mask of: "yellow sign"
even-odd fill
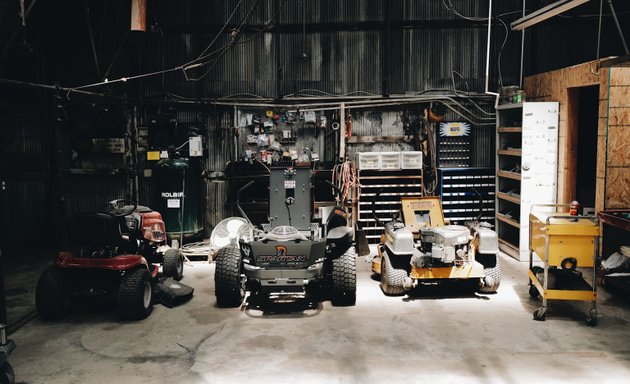
[[[160,151],[148,151],[147,154],[147,160],[151,161],[152,160],[160,160]]]
[[[465,122],[451,122],[447,123],[440,123],[439,131],[441,137],[449,137],[464,136],[468,136],[470,132],[470,124]]]

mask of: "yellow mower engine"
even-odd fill
[[[421,284],[433,284],[443,281],[457,279],[472,282],[481,292],[488,293],[495,292],[500,282],[500,268],[498,262],[498,242],[496,233],[480,223],[473,223],[469,226],[453,225],[445,225],[440,203],[437,197],[425,198],[402,198],[404,223],[394,220],[385,225],[385,232],[378,247],[378,255],[372,259],[372,270],[381,276],[381,288],[386,295],[394,295],[401,294],[412,289]]]

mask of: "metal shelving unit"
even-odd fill
[[[531,204],[556,203],[558,119],[559,106],[557,102],[527,102],[497,106],[496,169],[496,228],[499,238],[500,249],[517,260],[524,261],[529,259],[528,249],[529,225],[527,218]]]
[[[483,210],[480,220],[494,224],[495,218],[495,172],[493,168],[485,167],[474,167],[472,168],[443,168],[439,169],[439,184],[441,200],[445,219],[448,219],[451,224],[464,224],[465,222],[474,220],[479,215],[480,201],[477,191],[481,196]]]
[[[378,243],[381,235],[384,230],[384,226],[379,226],[373,216],[372,205],[374,201],[375,214],[383,224],[390,221],[392,217],[401,211],[401,197],[421,197],[423,193],[423,175],[421,169],[401,169],[397,170],[358,170],[358,185],[357,220],[364,230],[369,243],[374,244]]]

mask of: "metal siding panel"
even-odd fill
[[[397,51],[393,52],[390,61],[392,77],[392,92],[401,93],[431,89],[453,89],[453,76],[457,76],[451,71],[457,71],[464,77],[465,83],[460,77],[456,77],[456,87],[461,90],[466,90],[465,81],[470,89],[480,91],[483,87],[484,72],[485,66],[476,64],[479,60],[479,53],[485,45],[485,33],[477,29],[414,29],[395,32],[400,38],[400,43],[396,45]]]
[[[233,149],[232,134],[231,127],[233,127],[233,114],[232,110],[222,109],[218,109],[216,114],[214,113],[209,116],[207,136],[208,150],[208,156],[206,168],[210,171],[222,171],[225,169],[227,162],[231,160]]]
[[[65,186],[68,208],[68,212],[70,216],[82,212],[88,212],[102,209],[105,203],[114,199],[123,198],[127,198],[127,177],[119,175],[117,176],[99,175],[67,175],[65,179]]]
[[[244,34],[240,41],[246,41],[253,37],[253,39],[244,44],[236,45],[226,52],[204,79],[203,83],[206,95],[235,96],[233,95],[250,96],[255,95],[269,97],[275,96],[276,86],[276,76],[275,49],[271,32],[256,36],[249,34]]]
[[[381,80],[381,33],[378,29],[322,32],[309,31],[309,26],[320,23],[382,22],[382,1],[317,1],[309,0],[307,4],[305,44],[302,34],[281,32],[278,44],[272,32],[264,33],[245,44],[236,45],[227,52],[201,82],[187,81],[180,71],[166,75],[168,91],[188,97],[210,97],[252,94],[270,97],[277,97],[277,84],[276,49],[280,50],[281,68],[283,72],[282,95],[308,89],[317,89],[320,94],[345,94],[358,91],[381,94]],[[461,20],[462,28],[441,28],[417,27],[392,30],[389,43],[390,93],[414,92],[435,88],[451,89],[454,75],[457,88],[479,91],[484,89],[486,29],[482,26],[465,27],[468,21],[460,19],[446,10],[441,1],[422,2],[408,1],[388,4],[393,21]],[[198,56],[216,33],[164,35],[167,69]],[[502,55],[503,84],[518,84],[520,61],[520,34],[512,32]],[[220,27],[237,1],[231,1],[221,5],[207,5],[208,13],[204,16],[203,25]],[[284,1],[280,24],[298,26],[302,23],[303,1]],[[491,66],[491,90],[498,88],[496,61],[498,50],[505,35],[503,28],[494,26],[493,31]],[[455,1],[454,5],[462,14],[483,17],[487,11],[487,3]],[[273,15],[273,5],[269,2],[262,2],[251,24],[265,24]],[[194,14],[192,24],[204,13],[204,4],[188,10]],[[216,42],[213,49],[227,44],[228,36],[225,32]],[[190,76],[199,76],[210,67],[206,66],[188,71]],[[174,22],[178,24],[181,11],[172,10]],[[240,41],[252,38],[253,34],[243,33]],[[452,74],[452,70],[458,71],[464,78]],[[152,90],[161,88],[153,84]],[[308,56],[302,59],[303,50]]]
[[[40,174],[23,175],[5,177],[1,179],[6,182],[6,191],[0,191],[0,200],[5,227],[1,236],[5,239],[14,243],[26,241],[30,243],[44,239],[48,239],[55,235],[55,229],[49,227],[51,222],[49,215],[51,210],[48,204],[49,201],[45,176]]]
[[[495,152],[496,148],[495,143],[495,137],[496,135],[495,126],[473,126],[472,157],[472,161],[471,166],[476,167],[494,167],[495,161]]]
[[[281,64],[284,71],[283,94],[292,94],[301,91],[307,94],[319,95],[372,94],[380,94],[380,79],[379,32],[367,31],[342,31],[307,34],[306,47],[307,59],[302,59],[301,54],[303,50],[302,36],[287,34],[281,36]]]
[[[366,0],[357,2],[356,0],[321,0],[317,1],[309,0],[291,1],[292,6],[290,12],[291,18],[285,20],[288,22],[302,21],[302,8],[305,2],[307,7],[306,18],[307,23],[359,22],[368,21],[380,21],[382,17],[380,11],[382,7],[382,0]]]
[[[230,213],[225,208],[225,203],[227,200],[227,183],[222,181],[207,182],[206,206],[207,208],[206,213],[206,221],[209,232],[222,220],[226,218]]]

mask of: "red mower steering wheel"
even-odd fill
[[[131,200],[125,199],[116,199],[109,202],[105,205],[105,212],[113,216],[117,217],[121,217],[126,216],[130,214],[136,210],[137,206],[137,202]]]

